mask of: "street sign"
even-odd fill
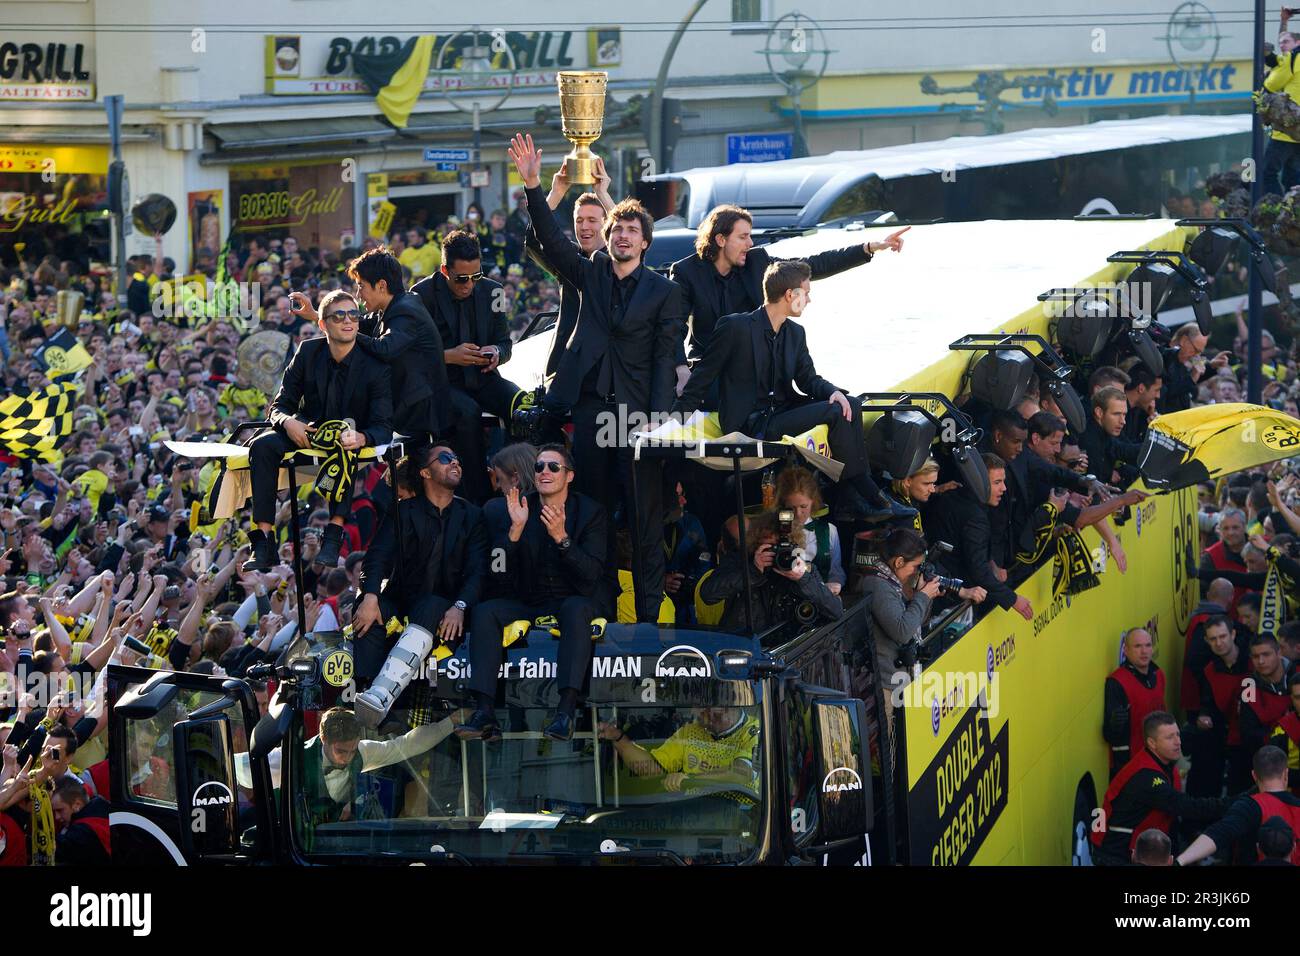
[[[424,149],[424,162],[468,162],[471,158],[471,151],[467,149],[428,148]]]
[[[793,155],[793,133],[769,133],[767,134],[727,134],[727,160],[728,164],[765,162],[788,159]]]
[[[490,187],[490,170],[486,169],[478,169],[470,171],[470,183],[471,187],[480,188]]]
[[[455,172],[459,170],[459,164],[455,162],[436,162],[436,170],[444,172]]]

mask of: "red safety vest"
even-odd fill
[[[93,786],[94,792],[90,795],[110,799],[110,777],[109,760],[105,759],[91,766],[88,770]]]
[[[1130,709],[1130,739],[1128,752],[1112,750],[1112,766],[1123,766],[1135,754],[1142,752],[1146,748],[1143,733],[1143,722],[1151,712],[1166,710],[1165,697],[1166,688],[1164,675],[1153,662],[1151,667],[1156,669],[1155,687],[1146,688],[1127,666],[1122,665],[1109,676],[1117,681],[1124,691]]]
[[[1293,713],[1290,704],[1289,690],[1284,689],[1283,693],[1277,693],[1262,686],[1256,676],[1255,701],[1242,701],[1242,705],[1250,707],[1269,736],[1273,728],[1289,713]]]
[[[11,817],[6,813],[0,810],[0,867],[9,866],[26,866],[28,862],[27,845],[26,836],[21,826]]]
[[[1214,615],[1208,612],[1204,612],[1194,616],[1190,621],[1185,636],[1185,643],[1183,659],[1184,663],[1180,693],[1180,705],[1184,711],[1195,710],[1200,707],[1199,688],[1193,669],[1188,665],[1192,645],[1192,641],[1198,627]]]
[[[1103,801],[1103,828],[1090,833],[1090,840],[1098,849],[1102,846],[1105,837],[1110,828],[1122,833],[1122,828],[1110,826],[1114,801],[1136,773],[1144,769],[1153,770],[1170,780],[1175,790],[1181,790],[1181,777],[1176,767],[1169,774],[1144,745],[1142,750],[1127,763],[1110,783]],[[1174,822],[1174,815],[1160,810],[1152,810],[1133,827],[1129,835],[1128,849],[1132,850],[1139,835],[1147,829],[1158,829],[1168,834]]]
[[[98,816],[91,816],[77,820],[75,825],[84,825],[94,833],[101,843],[106,853],[111,858],[110,822],[108,817]]]
[[[1233,674],[1218,670],[1215,666],[1220,660],[1217,656],[1204,666],[1204,674],[1210,686],[1213,699],[1220,712],[1227,717],[1227,745],[1232,746],[1241,744],[1239,709],[1244,682],[1250,676],[1251,672]]]
[[[1211,562],[1216,569],[1222,571],[1232,571],[1244,573],[1248,570],[1243,563],[1229,559],[1224,543],[1221,540],[1205,550],[1205,554],[1210,557]],[[1250,588],[1234,586],[1233,598],[1228,608],[1228,613],[1235,618],[1237,601],[1245,594],[1249,592]]]
[[[1250,796],[1259,805],[1261,812],[1261,824],[1274,816],[1279,816],[1286,820],[1294,833],[1300,834],[1300,806],[1293,805],[1282,800],[1272,793],[1258,793]],[[1300,839],[1296,843],[1289,861],[1294,865],[1300,865]],[[1257,847],[1257,859],[1264,859]]]

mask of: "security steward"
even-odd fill
[[[1242,743],[1247,753],[1252,755],[1268,742],[1278,724],[1291,709],[1288,685],[1290,673],[1277,641],[1271,634],[1264,633],[1252,637],[1249,646],[1254,685],[1252,693],[1243,695],[1240,706],[1240,726]]]
[[[1221,852],[1228,853],[1235,843],[1238,848],[1238,863],[1245,863],[1264,858],[1256,846],[1261,824],[1273,817],[1280,817],[1287,822],[1293,833],[1300,832],[1300,798],[1288,791],[1287,755],[1279,748],[1269,745],[1261,748],[1252,759],[1252,774],[1257,786],[1257,792],[1242,795],[1232,802],[1222,819],[1211,825],[1178,856],[1178,865],[1189,865]],[[1300,865],[1300,849],[1293,847],[1290,860],[1293,865]]]
[[[442,241],[442,264],[438,271],[414,284],[411,291],[419,297],[434,320],[442,339],[451,399],[456,411],[456,425],[448,440],[465,464],[463,495],[473,503],[482,504],[490,494],[485,438],[481,415],[485,411],[509,423],[512,403],[520,389],[497,370],[511,358],[512,341],[507,323],[507,312],[501,284],[483,275],[479,237],[462,229],[448,234]]]
[[[309,339],[299,345],[286,369],[279,389],[269,405],[269,417],[274,427],[252,441],[249,453],[253,528],[249,533],[252,552],[243,570],[267,572],[277,563],[274,523],[279,475],[283,455],[297,448],[307,448],[319,424],[331,420],[347,420],[354,425],[340,437],[343,448],[350,452],[390,442],[392,435],[393,401],[388,366],[356,348],[360,319],[358,304],[351,294],[337,289],[323,298],[317,323],[325,337]],[[328,569],[337,566],[346,518],[351,512],[351,489],[342,500],[329,503],[330,518],[314,563]]]
[[[1090,834],[1094,864],[1123,866],[1129,861],[1138,836],[1148,829],[1158,829],[1171,837],[1175,821],[1208,822],[1220,818],[1225,802],[1216,798],[1194,798],[1182,792],[1180,775],[1175,765],[1182,756],[1181,737],[1176,719],[1168,712],[1158,711],[1148,715],[1143,723],[1144,748],[1127,763],[1110,783],[1104,797],[1099,827]]]
[[[1234,796],[1249,787],[1250,758],[1242,743],[1240,723],[1240,705],[1251,667],[1245,636],[1237,634],[1228,618],[1216,617],[1206,623],[1205,638],[1213,655],[1200,674],[1201,702],[1195,725],[1197,733],[1190,755],[1192,763],[1188,777],[1188,793],[1196,797],[1216,796],[1222,789],[1225,761],[1228,767],[1228,792]]]
[[[65,777],[55,786],[50,800],[58,833],[56,844],[56,865],[109,865],[111,861],[109,819],[110,803],[102,797],[90,798],[84,786],[77,780]]]
[[[508,529],[495,528],[490,544],[493,555],[503,555],[501,563],[494,559],[489,573],[500,578],[519,597],[489,600],[472,611],[469,647],[470,675],[467,685],[475,700],[475,711],[465,723],[454,727],[461,739],[499,740],[501,731],[494,710],[499,670],[503,659],[502,630],[512,622],[551,615],[558,620],[559,640],[556,680],[560,693],[560,705],[543,730],[549,738],[564,741],[572,739],[577,703],[589,680],[592,652],[592,621],[608,615],[613,600],[605,576],[607,520],[604,509],[594,500],[573,490],[574,462],[563,446],[554,444],[541,447],[535,465],[536,492],[523,496],[517,486],[507,493]]]
[[[1287,762],[1290,774],[1291,791],[1300,796],[1300,674],[1293,674],[1288,683],[1290,704],[1288,712],[1279,720],[1270,743],[1282,749],[1287,756]]]
[[[1110,747],[1110,776],[1112,780],[1133,755],[1144,749],[1143,725],[1147,715],[1166,709],[1166,686],[1164,673],[1153,661],[1153,639],[1145,628],[1132,628],[1124,637],[1125,661],[1107,677],[1105,684],[1103,734]]]
[[[356,671],[359,686],[374,678],[368,689],[357,695],[354,706],[357,718],[364,726],[377,727],[427,658],[437,640],[456,643],[464,636],[467,614],[478,601],[487,569],[487,532],[480,508],[455,495],[462,478],[462,463],[447,445],[435,445],[416,449],[399,464],[409,486],[421,489],[414,497],[400,501],[397,509],[402,528],[399,536],[392,513],[386,516],[362,564],[361,597],[354,616]],[[385,624],[391,617],[405,617],[408,623],[391,649]]]

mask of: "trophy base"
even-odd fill
[[[590,149],[586,143],[576,144],[571,152],[565,158],[568,182],[572,185],[594,185],[597,181],[595,176],[597,157]]]

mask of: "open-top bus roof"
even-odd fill
[[[906,235],[902,254],[880,253],[868,264],[812,284],[812,302],[801,318],[819,374],[851,392],[903,390],[941,392],[955,398],[973,353],[947,352],[947,345],[965,334],[1000,331],[1048,334],[1048,323],[1036,295],[1051,289],[1118,280],[1132,270],[1132,264],[1107,264],[1106,256],[1122,250],[1152,249],[1181,250],[1192,230],[1174,226],[1171,220],[1095,221],[1022,220],[951,223],[913,226]],[[829,229],[772,244],[774,256],[794,257],[884,238],[890,227]],[[531,388],[540,382],[552,336],[549,331],[518,344],[502,373],[521,387]]]
[[[852,183],[870,174],[888,180],[917,175],[1048,160],[1067,156],[1250,133],[1251,123],[1249,113],[1215,116],[1193,115],[1106,121],[1062,127],[1037,128],[987,136],[957,136],[942,140],[897,145],[866,150],[838,151],[819,156],[770,162],[701,167],[649,177],[649,181],[685,179],[692,185],[686,224],[693,229],[712,207],[723,202],[739,204],[758,214],[765,208],[780,208],[797,211],[809,205],[820,192],[836,197]]]

